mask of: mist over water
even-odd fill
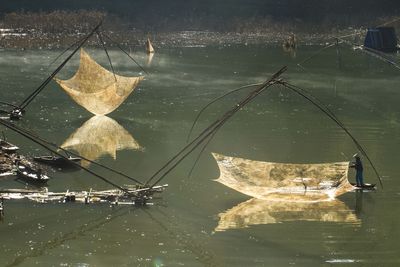
[[[384,189],[380,188],[375,192],[353,192],[345,194],[333,203],[308,206],[284,206],[255,203],[250,198],[213,181],[219,177],[219,169],[210,152],[255,160],[294,163],[318,163],[350,160],[357,149],[343,131],[307,102],[283,88],[275,87],[259,96],[224,125],[204,152],[190,178],[188,174],[196,158],[196,153],[189,157],[162,181],[170,186],[152,206],[141,208],[103,205],[57,204],[38,204],[26,201],[6,201],[5,219],[0,224],[1,245],[0,266],[281,266],[315,266],[341,264],[398,265],[399,209],[400,184],[397,178],[399,171],[397,160],[399,143],[400,115],[398,83],[398,71],[380,61],[342,46],[339,59],[335,48],[325,50],[300,68],[296,65],[321,47],[299,47],[295,58],[283,52],[280,47],[255,46],[207,47],[184,47],[158,50],[150,64],[144,53],[136,51],[133,55],[150,73],[121,106],[108,116],[133,138],[142,149],[116,149],[116,158],[109,153],[103,153],[96,160],[144,181],[149,177],[183,146],[197,112],[211,100],[230,90],[247,84],[262,82],[285,64],[290,68],[282,77],[289,82],[310,91],[330,107],[364,147],[383,177]],[[93,116],[72,101],[54,81],[28,107],[25,117],[17,124],[35,132],[44,138],[61,145]],[[46,68],[59,52],[3,50],[0,59],[1,98],[5,101],[19,103],[52,71]],[[49,191],[105,189],[109,186],[84,172],[49,172]],[[200,119],[194,132],[195,136],[249,91],[245,91],[228,97],[209,108]],[[110,55],[117,73],[123,75],[139,75],[141,70],[119,52],[112,50]],[[27,140],[5,129],[9,141],[21,146],[21,153],[34,155],[46,153]],[[77,69],[79,57],[75,57],[57,77],[70,78]],[[108,69],[107,58],[102,50],[88,49],[89,54],[98,62]],[[234,226],[223,231],[216,229],[229,214],[234,214]],[[2,178],[0,188],[20,188],[24,186],[10,178]],[[262,209],[242,217],[235,213],[241,205]],[[370,166],[365,162],[365,180],[371,183],[377,182]],[[128,180],[103,172],[107,177],[119,184],[129,184]],[[349,179],[353,180],[354,173],[350,170]],[[223,225],[233,226],[232,220]],[[102,171],[91,165],[92,170]]]

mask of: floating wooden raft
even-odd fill
[[[134,186],[130,186],[126,192],[118,189],[112,190],[97,191],[93,190],[85,191],[71,191],[67,190],[66,192],[49,192],[47,190],[37,190],[11,189],[0,189],[0,199],[9,200],[16,200],[25,199],[41,203],[56,202],[63,203],[70,202],[87,203],[85,204],[94,203],[102,203],[107,202],[111,204],[122,204],[143,205],[147,204],[147,201],[151,199],[154,194],[163,192],[168,185],[163,185],[155,186],[151,188],[147,187]]]

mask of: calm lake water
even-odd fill
[[[270,203],[259,203],[256,211],[246,217],[235,213],[222,232],[215,229],[221,224],[220,215],[239,205],[249,205],[247,210],[254,208],[251,198],[213,181],[219,177],[219,169],[210,152],[262,161],[301,163],[331,162],[350,160],[356,149],[349,137],[337,126],[314,107],[286,89],[277,87],[261,95],[224,125],[204,152],[190,177],[189,172],[196,158],[196,153],[185,160],[162,181],[170,186],[153,205],[143,208],[102,205],[62,204],[37,204],[27,201],[6,201],[5,218],[0,223],[0,266],[304,266],[399,266],[400,262],[400,209],[400,189],[398,155],[400,139],[399,71],[382,62],[347,47],[341,47],[339,58],[335,48],[326,49],[300,67],[296,65],[321,47],[300,47],[295,58],[283,52],[280,47],[256,46],[234,47],[195,47],[158,50],[150,65],[144,53],[133,53],[150,74],[117,110],[108,115],[110,128],[94,124],[91,114],[76,104],[53,81],[29,106],[25,117],[17,124],[61,145],[79,131],[84,135],[102,128],[84,143],[92,148],[89,155],[98,161],[145,181],[184,145],[190,127],[200,108],[215,97],[240,86],[263,81],[286,64],[289,68],[284,79],[311,92],[328,104],[364,147],[383,178],[384,187],[375,192],[347,193],[332,203],[320,205],[276,206]],[[60,52],[2,50],[0,60],[1,100],[19,103],[56,67],[47,67]],[[105,189],[110,186],[83,171],[69,172],[49,172],[53,179],[49,183],[49,191]],[[209,108],[201,118],[194,133],[198,133],[246,93],[242,92],[228,97]],[[138,75],[140,69],[121,53],[113,49],[110,53],[117,73],[124,75]],[[32,155],[45,154],[37,145],[3,128],[10,141],[22,147],[21,153]],[[76,71],[79,62],[76,56],[57,77],[68,78]],[[118,139],[120,132],[131,136],[138,146],[125,149]],[[103,50],[87,49],[89,53],[104,66],[109,67]],[[1,179],[1,188],[23,188],[11,177]],[[90,166],[118,184],[129,184],[129,181]],[[366,182],[378,182],[370,166],[364,161]],[[354,172],[350,171],[350,180],[354,180]]]

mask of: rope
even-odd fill
[[[112,63],[108,52],[106,48],[105,44],[103,40],[100,32],[98,31],[96,31],[99,41],[101,44],[105,52],[107,57],[112,70],[114,77],[116,83],[117,81],[117,79],[115,73],[114,68]]]
[[[318,99],[310,93],[304,90],[305,89],[298,90],[298,87],[292,85],[285,82],[281,82],[282,85],[303,97],[310,102],[319,109],[341,127],[352,140],[356,146],[368,161],[373,169],[377,177],[382,188],[383,188],[383,184],[381,178],[381,177],[373,163],[370,158],[367,154],[365,150],[361,145],[344,125],[336,116],[332,115],[332,112],[326,106],[319,104],[323,102],[317,103],[319,102],[314,100],[314,99]]]
[[[330,44],[318,50],[312,55],[305,59],[296,65],[298,65],[298,66],[303,68],[302,65],[304,63],[308,61],[326,49],[331,47],[337,45],[337,43],[334,43]]]
[[[150,74],[135,60],[135,59],[119,45],[119,44],[106,34],[103,35],[112,42],[124,53],[137,65],[140,69],[148,75]]]
[[[259,86],[263,83],[259,83],[255,84],[252,84],[243,86],[232,90],[214,99],[201,109],[194,121],[188,134],[187,139],[186,141],[188,142],[192,133],[193,130],[198,120],[204,111],[211,105],[221,99],[229,95],[241,90],[256,86]]]
[[[68,47],[61,53],[48,65],[47,69],[51,66],[62,56],[69,50],[76,45],[81,42],[85,39],[85,37],[81,37],[83,38],[79,39],[73,43]]]

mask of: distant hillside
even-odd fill
[[[104,17],[102,29],[109,33],[118,43],[129,45],[135,44],[140,45],[150,35],[157,40],[159,46],[188,46],[210,44],[224,44],[281,43],[294,33],[300,42],[317,44],[323,43],[337,36],[353,36],[352,42],[358,43],[366,28],[389,22],[399,33],[400,25],[400,0],[234,0],[73,0],[0,0],[0,28],[5,29],[0,34],[0,47],[11,48],[60,48],[71,44],[83,33],[88,32]]]
[[[1,0],[0,9],[0,17],[7,13],[20,11],[29,12],[48,12],[58,10],[76,11],[81,9],[102,11],[119,18],[139,28],[146,27],[151,30],[161,30],[166,24],[171,29],[201,29],[230,30],[231,25],[248,21],[266,19],[284,23],[296,21],[302,23],[326,25],[330,27],[339,26],[365,24],[369,21],[373,22],[380,17],[397,15],[400,10],[400,0],[394,0],[264,0],[134,0],[29,0]]]

